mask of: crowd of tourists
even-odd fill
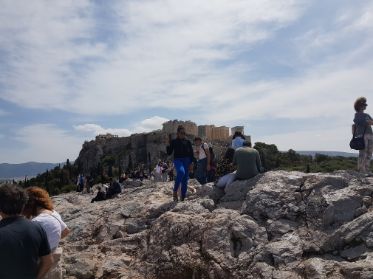
[[[194,137],[194,146],[186,137],[185,129],[181,124],[177,129],[177,134],[175,140],[169,135],[167,150],[167,154],[174,156],[174,165],[176,172],[176,176],[173,191],[173,197],[174,201],[184,201],[186,197],[188,188],[188,181],[190,177],[193,177],[202,185],[208,182],[216,182],[216,187],[225,187],[235,180],[239,180],[248,179],[255,176],[259,173],[263,171],[260,158],[258,151],[252,148],[250,142],[246,140],[243,134],[238,131],[233,136],[231,145],[227,150],[222,161],[218,164],[212,147],[205,142],[199,137]],[[180,187],[180,197],[178,195]]]
[[[259,153],[239,130],[232,137],[231,145],[226,151],[222,159],[217,164],[214,152],[212,146],[210,146],[199,137],[195,137],[194,141],[194,145],[186,138],[185,127],[179,126],[177,130],[177,135],[175,139],[172,139],[170,134],[167,149],[167,155],[174,155],[174,165],[176,172],[176,177],[173,190],[173,197],[175,201],[181,200],[182,202],[186,197],[189,177],[193,177],[197,179],[200,184],[215,181],[215,187],[224,188],[228,186],[235,180],[244,180],[249,179],[264,171]],[[373,149],[373,134],[372,130],[373,120],[371,116],[365,112],[368,105],[366,98],[360,97],[355,101],[354,106],[356,113],[353,121],[354,123],[352,127],[353,138],[351,148],[359,150],[358,165],[358,171],[368,176],[373,176],[370,167]],[[181,189],[179,198],[179,188]]]
[[[213,146],[203,141],[202,137],[195,137],[192,143],[186,136],[185,128],[182,125],[177,128],[176,139],[169,135],[166,151],[169,156],[173,154],[173,161],[159,160],[153,170],[149,168],[149,173],[146,173],[144,166],[139,167],[128,175],[122,175],[118,181],[111,179],[108,184],[104,184],[98,188],[97,196],[92,201],[92,202],[115,197],[120,194],[125,182],[129,178],[135,180],[154,179],[155,182],[161,182],[174,181],[173,192],[173,199],[182,201],[186,198],[188,186],[188,180],[193,177],[202,185],[209,182],[215,182],[214,185],[221,188],[228,187],[234,180],[243,180],[251,178],[264,171],[261,163],[261,159],[258,151],[253,148],[251,143],[240,131],[236,131],[232,137],[230,145],[218,163],[214,151]],[[370,115],[364,112],[368,106],[366,98],[360,97],[355,101],[354,106],[356,113],[354,119],[352,128],[353,138],[351,145],[352,148],[359,150],[358,167],[358,171],[369,175],[373,175],[370,170],[370,164],[373,148],[373,138],[372,127],[373,121]],[[77,191],[82,191],[85,187],[89,193],[93,185],[93,179],[79,174],[77,181]]]
[[[174,167],[172,162],[170,161],[165,161],[159,160],[152,173],[153,178],[154,176],[154,181],[158,182],[162,182],[173,181],[174,177]]]
[[[0,278],[5,279],[58,279],[62,278],[62,270],[60,266],[60,258],[62,254],[62,250],[58,247],[60,240],[69,234],[69,229],[60,216],[54,209],[53,203],[49,195],[44,189],[37,187],[30,187],[25,190],[17,186],[10,184],[0,185]]]

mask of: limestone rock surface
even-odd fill
[[[136,187],[127,188],[118,198],[91,204],[92,194],[70,193],[54,197],[55,206],[73,232],[60,243],[64,253],[62,259],[65,278],[72,279],[108,278],[113,279],[183,279],[270,278],[304,278],[311,279],[373,278],[373,178],[364,177],[357,173],[341,171],[329,174],[308,174],[297,172],[273,171],[258,176],[250,180],[233,182],[224,192],[210,184],[199,186],[195,179],[190,181],[190,191],[185,202],[174,203],[172,199],[172,183],[157,183],[147,181]]]

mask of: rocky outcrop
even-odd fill
[[[221,193],[210,184],[200,186],[191,179],[191,191],[186,202],[172,203],[172,184],[147,182],[138,187],[127,188],[121,196],[115,199],[90,204],[92,196],[72,193],[54,197],[56,207],[72,230],[70,236],[62,241],[65,278],[73,279],[88,278],[174,279],[267,278],[275,279],[304,278],[373,278],[373,212],[372,208],[373,178],[367,178],[351,172],[337,172],[330,174],[311,174],[278,171],[266,173],[246,181],[236,181]]]
[[[122,170],[133,169],[142,164],[146,169],[154,167],[158,160],[172,160],[172,157],[166,154],[166,146],[168,143],[168,130],[158,130],[148,133],[134,134],[128,137],[121,137],[109,135],[101,136],[97,136],[95,140],[90,141],[86,141],[83,145],[78,157],[75,161],[75,163],[84,174],[99,173],[98,167],[104,163],[105,158],[110,157],[114,160],[113,164],[116,168],[120,166]],[[208,142],[213,145],[215,154],[217,159],[220,159],[225,151],[228,143],[228,139],[225,141],[216,140]],[[187,138],[193,142],[195,136],[191,134],[187,134]],[[174,137],[177,135],[174,133],[169,133]]]
[[[123,170],[143,164],[146,165],[151,164],[155,164],[158,160],[167,158],[166,150],[167,134],[161,131],[155,131],[150,133],[136,134],[126,137],[98,137],[94,140],[84,143],[78,157],[75,162],[86,175],[97,169],[99,165],[105,157],[110,156],[114,158],[115,162],[115,166],[121,165]]]

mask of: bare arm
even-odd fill
[[[37,279],[42,279],[47,273],[49,271],[53,264],[53,258],[52,254],[47,255],[40,258],[40,262],[38,272]]]
[[[367,124],[369,125],[373,125],[373,120],[367,120]]]
[[[61,238],[65,238],[70,232],[70,230],[67,226],[62,232],[61,234]]]

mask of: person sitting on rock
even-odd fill
[[[53,260],[47,234],[40,224],[26,219],[21,215],[28,198],[26,192],[18,186],[5,184],[0,187],[0,214],[1,218],[0,223],[0,278],[5,279],[42,279],[52,266]]]
[[[108,190],[107,188],[106,197],[108,199],[114,198],[116,197],[122,192],[120,184],[115,180],[112,179],[114,178],[110,178],[110,184]]]
[[[98,187],[98,191],[96,195],[96,197],[94,197],[91,201],[91,203],[94,203],[96,201],[101,201],[106,200],[106,187],[103,185]]]
[[[245,141],[245,137],[240,131],[236,131],[234,135],[233,135],[231,147],[235,150],[238,148],[243,146],[243,142]]]
[[[257,150],[251,147],[251,142],[244,140],[243,147],[237,148],[235,151],[233,159],[233,163],[237,168],[236,179],[240,180],[244,180],[252,178],[258,174],[263,171],[263,170],[259,153]]]
[[[23,214],[34,222],[38,222],[42,226],[46,233],[51,250],[53,254],[54,263],[51,269],[43,279],[62,279],[62,272],[60,263],[60,259],[62,254],[62,249],[58,247],[60,240],[68,235],[70,231],[66,224],[63,221],[59,213],[54,210],[53,203],[47,191],[39,187],[31,187],[26,189],[26,193],[28,194],[28,201],[23,211]]]
[[[185,128],[180,124],[177,129],[177,138],[172,140],[169,134],[169,144],[167,147],[167,154],[169,155],[174,154],[174,166],[177,174],[176,177],[173,190],[173,195],[174,201],[178,201],[178,190],[181,184],[181,202],[185,199],[188,187],[189,171],[193,169],[193,162],[194,158],[192,145],[190,141],[186,137]]]

